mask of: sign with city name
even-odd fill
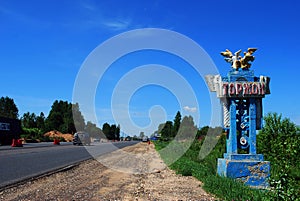
[[[219,85],[221,88],[218,95],[220,97],[251,97],[256,96],[254,97],[260,96],[264,96],[266,93],[266,88],[265,83],[257,82],[221,82],[221,84]]]
[[[261,76],[256,82],[242,81],[230,82],[222,80],[222,79],[220,75],[209,75],[205,76],[206,81],[211,92],[217,92],[217,97],[221,98],[230,97],[239,97],[243,98],[258,97],[263,97],[267,94],[270,94],[269,84],[270,78],[265,76]]]

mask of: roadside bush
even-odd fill
[[[264,154],[266,160],[271,161],[271,176],[270,185],[274,188],[274,192],[269,194],[275,199],[278,200],[300,200],[300,198],[297,198],[300,193],[300,169],[299,171],[300,163],[300,145],[300,139],[299,128],[287,118],[282,118],[282,115],[278,115],[277,113],[270,113],[264,117],[265,123],[264,127],[261,131],[257,137],[257,144],[258,152]]]
[[[38,142],[42,140],[42,133],[41,129],[35,128],[27,128],[23,127],[22,130],[23,134],[22,132],[21,137],[25,139],[27,143],[28,142],[32,142],[30,143]]]

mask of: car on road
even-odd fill
[[[89,145],[91,144],[91,140],[89,134],[86,132],[78,132],[74,134],[73,141],[73,145]]]
[[[145,135],[142,139],[142,142],[148,142],[149,140],[150,139],[146,136]]]
[[[96,138],[92,141],[95,142],[100,142],[100,139],[98,138]]]

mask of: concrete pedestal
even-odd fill
[[[247,185],[258,188],[265,188],[269,186],[268,180],[270,176],[270,161],[263,161],[263,155],[259,154],[231,154],[233,155],[228,154],[224,154],[224,158],[218,158],[218,175],[231,178],[242,181]]]

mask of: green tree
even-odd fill
[[[63,118],[60,112],[59,112],[54,111],[50,112],[46,120],[45,119],[45,123],[46,131],[56,130],[60,130],[61,125],[63,124]]]
[[[36,123],[37,118],[35,114],[34,113],[26,112],[26,114],[25,112],[21,118],[21,124],[23,128],[37,128],[37,121]]]
[[[53,104],[46,120],[45,121],[45,125],[46,131],[55,130],[61,131],[63,133],[74,133],[77,131],[84,130],[85,126],[84,118],[83,117],[79,109],[79,105],[77,104],[73,104],[69,103],[66,101],[60,101],[56,100]],[[75,128],[75,124],[76,122],[76,126]]]
[[[77,130],[83,130],[85,126],[85,121],[83,116],[81,112],[80,113],[79,104],[77,103],[73,104],[72,105],[72,118],[74,122],[76,129]]]
[[[60,130],[60,127],[63,123],[62,109],[61,108],[62,101],[58,102],[60,101],[57,100],[52,104],[51,109],[47,118],[45,121],[45,126],[47,131],[54,130]]]
[[[3,117],[15,119],[18,119],[18,109],[12,98],[6,97],[1,97],[0,100],[0,116]]]
[[[73,104],[69,103],[66,101],[64,101],[62,107],[63,108],[62,111],[63,121],[62,125],[61,125],[59,130],[63,133],[74,133],[78,130],[79,131],[83,131],[85,126],[78,127],[78,129],[76,129],[77,127],[75,125],[73,113]],[[78,110],[79,112],[79,108],[78,106]]]
[[[175,137],[180,127],[181,121],[181,115],[179,111],[178,111],[176,115],[174,120],[173,133],[173,137]]]
[[[109,124],[108,123],[104,123],[102,127],[102,130],[104,134],[108,140],[112,140],[113,138],[113,136],[111,136],[111,128]]]
[[[116,136],[116,126],[114,123],[112,126],[111,124],[110,131],[110,135],[112,140],[115,140]]]
[[[135,140],[139,140],[138,136],[136,135],[135,134],[132,138],[132,140],[137,141]]]
[[[197,137],[198,139],[202,139],[207,135],[208,131],[210,128],[209,126],[205,126],[203,127],[197,131]]]
[[[180,127],[178,131],[178,136],[177,134],[178,139],[185,140],[194,140],[195,137],[197,133],[197,129],[198,130],[194,123],[193,117],[191,116],[185,116],[182,121]]]
[[[120,140],[120,135],[121,129],[119,124],[116,128],[116,140],[120,141],[118,140]]]
[[[162,130],[161,131],[161,139],[165,141],[167,141],[171,139],[172,139],[173,135],[173,122],[171,121],[167,121],[164,126]]]
[[[88,121],[85,128],[85,131],[90,134],[91,137],[98,138],[103,138],[104,136],[102,130],[96,126],[97,125],[93,123],[89,121]]]
[[[257,137],[257,143],[258,151],[266,154],[266,159],[271,160],[279,165],[284,163],[288,163],[292,166],[296,165],[299,160],[300,146],[299,148],[300,139],[299,130],[295,124],[286,118],[282,119],[282,115],[278,115],[277,113],[270,113],[264,118],[265,124],[263,128]]]
[[[27,112],[26,114],[25,112],[21,118],[21,122],[23,133],[26,137],[26,138],[30,138],[37,139],[35,138],[43,139],[42,133],[43,135],[44,131],[44,127],[45,129],[44,122],[44,115],[41,111],[41,115],[37,116],[33,113]]]
[[[119,132],[117,126],[114,124],[113,123],[110,127],[110,134],[109,135],[112,140],[118,140],[119,133],[117,132]]]
[[[39,116],[36,117],[36,124],[37,128],[41,130],[43,132],[45,132],[45,116],[43,112],[41,112]]]

